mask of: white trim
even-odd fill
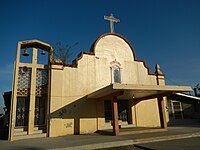
[[[115,83],[114,76],[114,70],[118,69],[117,70],[119,71],[119,75],[120,81],[119,83],[122,83],[122,73],[121,72],[122,68],[120,62],[116,61],[116,58],[114,61],[110,62],[110,66],[111,78],[111,83],[114,84]]]
[[[200,100],[200,97],[193,96],[181,93],[176,93],[176,95],[180,95],[181,96],[190,98],[198,100]]]

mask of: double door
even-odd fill
[[[29,107],[30,98],[28,97],[17,97],[17,101],[16,118],[16,125],[14,126],[19,127],[28,126]],[[45,124],[46,110],[46,101],[44,97],[36,97],[35,102],[35,110],[34,121],[34,125],[37,126],[43,125]]]
[[[28,120],[29,108],[29,97],[17,97],[17,102],[16,117],[16,127],[20,127],[29,125],[28,124]]]
[[[122,121],[128,121],[128,101],[126,100],[119,100],[118,103],[118,119]],[[106,122],[110,122],[112,119],[112,113],[111,102],[110,100],[106,100],[105,102],[104,100],[105,115],[105,120]]]

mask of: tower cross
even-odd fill
[[[115,18],[114,17],[112,13],[111,14],[110,16],[104,16],[104,19],[110,21],[110,32],[113,33],[114,33],[114,22],[118,23],[119,21],[120,23],[120,20]]]

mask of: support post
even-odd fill
[[[158,105],[160,117],[160,120],[161,128],[167,128],[167,124],[165,110],[164,100],[163,97],[159,97],[158,100]]]
[[[14,131],[16,119],[16,114],[17,98],[17,90],[18,76],[19,68],[20,56],[21,48],[21,44],[22,43],[18,42],[17,50],[17,54],[16,59],[14,66],[13,78],[12,89],[12,93],[11,102],[10,111],[9,118],[10,116],[9,125],[9,130],[8,139],[9,141],[13,141],[14,139]]]
[[[117,97],[113,97],[111,102],[112,104],[111,103],[112,107],[112,112],[113,126],[113,131],[114,135],[118,135],[119,133],[118,117],[118,108]]]
[[[33,65],[31,75],[31,79],[30,94],[29,110],[28,128],[28,134],[33,134],[34,129],[34,125],[35,109],[35,100],[36,84],[36,72],[37,70],[35,65],[37,64],[37,49],[35,48],[33,48],[32,53],[33,51],[32,58],[32,63]]]
[[[163,97],[159,96],[161,97],[158,97],[158,107],[160,116],[160,120],[161,128],[167,128],[166,114],[165,110],[165,106]],[[155,72],[157,81],[157,85],[165,85],[164,76],[165,76],[163,72],[160,70],[160,67],[157,63],[155,68],[156,70]]]
[[[51,133],[50,135],[50,127],[51,117],[50,113],[51,103],[51,71],[52,73],[51,66],[51,62],[49,62],[53,59],[52,58],[49,53],[49,60],[48,64],[49,68],[48,73],[48,92],[47,101],[47,105],[46,109],[47,107],[46,118],[46,123],[47,133],[47,137],[50,137]],[[51,54],[53,50],[51,50],[50,52]]]

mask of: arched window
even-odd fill
[[[114,75],[114,83],[121,83],[120,72],[120,70],[118,69],[114,69],[113,73]]]
[[[118,66],[114,66],[112,67],[111,68],[111,73],[112,79],[112,83],[121,83],[121,72],[119,67]]]

